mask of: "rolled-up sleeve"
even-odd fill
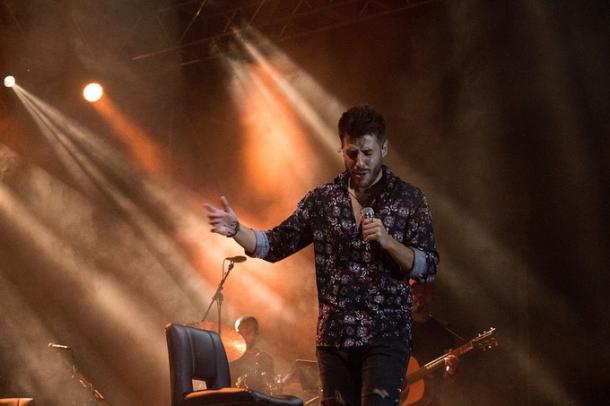
[[[432,215],[426,199],[423,193],[418,188],[417,193],[417,198],[418,202],[409,222],[409,227],[408,234],[410,237],[407,245],[413,249],[414,253],[414,263],[410,273],[410,277],[415,280],[422,283],[430,282],[434,280],[436,276],[438,268],[439,256],[435,246],[434,234],[432,224]]]
[[[259,258],[265,258],[269,251],[269,242],[267,237],[265,233],[259,230],[254,229],[256,240],[256,244],[254,252],[246,252],[246,254],[252,257]]]

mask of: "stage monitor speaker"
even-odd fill
[[[0,399],[0,405],[3,406],[34,406],[34,400],[31,398],[6,398],[4,399]]]

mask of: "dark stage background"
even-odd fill
[[[475,352],[462,359],[447,405],[598,405],[610,403],[607,386],[610,373],[608,306],[609,284],[607,193],[609,166],[609,7],[606,1],[419,1],[207,2],[190,28],[189,24],[201,3],[192,1],[4,1],[0,2],[1,73],[14,75],[35,106],[28,110],[16,91],[2,87],[0,98],[0,397],[33,396],[45,405],[82,403],[88,396],[70,377],[71,361],[115,405],[169,405],[169,377],[163,326],[170,321],[185,323],[200,319],[219,279],[222,258],[243,253],[229,241],[210,233],[200,204],[226,195],[245,223],[266,229],[285,217],[308,189],[333,177],[341,168],[335,125],[341,111],[354,104],[369,103],[386,115],[390,145],[388,163],[399,176],[423,188],[432,207],[441,262],[433,312],[467,338],[492,326],[497,328],[499,347],[488,353]],[[261,320],[263,345],[275,356],[278,372],[285,373],[296,358],[312,358],[317,308],[311,248],[273,266],[256,259],[237,266],[226,286],[223,319],[227,326],[241,314],[253,314]],[[103,110],[83,102],[79,91],[88,79],[102,82],[108,100]],[[280,34],[271,22],[284,9],[311,11]],[[50,115],[56,127],[45,133],[36,114]],[[69,344],[73,355],[46,347],[48,342]],[[244,29],[245,20],[257,29]]]

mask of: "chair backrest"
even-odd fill
[[[196,379],[205,381],[207,389],[218,389],[231,386],[229,367],[225,351],[219,336],[215,332],[177,324],[167,324],[166,329],[166,336],[168,348],[170,371],[172,405],[177,405],[184,399],[184,395],[193,391],[192,379]]]

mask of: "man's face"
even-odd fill
[[[254,347],[258,334],[256,330],[256,326],[254,322],[245,321],[239,324],[237,331],[243,337],[246,344],[246,348],[249,349]]]
[[[426,289],[426,288],[416,284],[412,288],[413,305],[412,309],[413,313],[425,315],[429,314],[431,309],[432,293]]]
[[[342,145],[343,157],[346,170],[349,174],[351,187],[355,189],[366,189],[373,185],[381,176],[382,159],[387,153],[387,141],[382,146],[374,134],[368,134],[358,138],[353,138],[347,133],[342,140]]]

